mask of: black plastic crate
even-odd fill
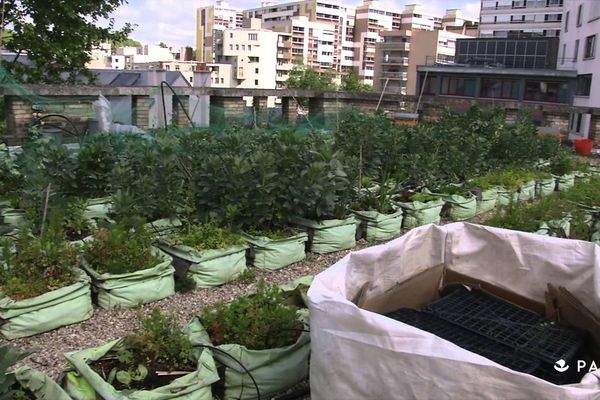
[[[553,365],[558,360],[563,359],[569,363],[573,360],[585,343],[586,335],[584,331],[560,326],[531,311],[521,308],[478,290],[469,290],[463,286],[459,288],[426,307],[424,311],[497,342],[531,355]]]
[[[533,357],[518,351],[505,345],[499,344],[483,336],[448,322],[431,314],[417,311],[412,309],[403,308],[384,315],[388,317],[426,331],[451,342],[465,349],[478,354],[506,367],[516,371],[532,374],[540,370],[541,366],[540,361]]]

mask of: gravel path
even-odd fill
[[[138,328],[138,317],[140,313],[144,315],[156,307],[173,315],[180,325],[184,325],[204,307],[219,301],[229,302],[243,294],[255,292],[258,281],[262,278],[269,284],[284,284],[304,275],[315,275],[324,270],[350,252],[366,247],[373,244],[360,240],[354,249],[323,255],[308,253],[306,259],[278,271],[264,271],[256,269],[256,277],[252,283],[246,284],[234,282],[218,287],[206,289],[199,289],[186,293],[178,293],[168,298],[145,305],[137,309],[107,310],[95,307],[93,316],[89,320],[35,336],[14,340],[10,342],[23,349],[31,349],[36,351],[20,364],[29,365],[44,372],[55,379],[59,378],[65,365],[63,353],[99,345],[124,336]]]

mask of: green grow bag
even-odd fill
[[[550,178],[546,179],[538,180],[536,182],[536,186],[535,190],[536,194],[536,197],[544,197],[549,195],[553,193],[556,185],[554,178]]]
[[[246,263],[246,246],[235,246],[225,249],[210,250],[198,251],[191,247],[182,245],[171,245],[167,240],[159,240],[158,247],[162,250],[173,257],[173,264],[178,270],[177,276],[187,275],[193,279],[197,288],[207,288],[221,285],[236,279],[247,270]]]
[[[424,203],[417,201],[414,202],[400,203],[397,204],[404,210],[403,229],[411,229],[420,226],[433,223],[434,224],[439,224],[441,220],[440,214],[445,203],[443,199],[439,199],[437,200],[431,201]]]
[[[307,275],[296,279],[290,283],[286,284],[280,285],[279,286],[286,296],[288,302],[290,302],[300,308],[308,308],[308,299],[307,292],[311,285],[314,279],[314,275]]]
[[[532,180],[521,185],[521,186],[518,192],[518,201],[524,202],[527,201],[534,200],[535,198],[535,188],[536,184],[535,180]]]
[[[497,206],[506,206],[512,203],[516,203],[519,199],[519,195],[517,191],[506,189],[502,187],[501,187],[499,188],[498,189]]]
[[[97,295],[97,302],[99,306],[105,309],[124,308],[132,308],[147,303],[165,298],[174,294],[174,269],[171,265],[172,258],[169,256],[157,250],[157,255],[164,260],[157,265],[149,268],[129,273],[117,274],[104,273],[100,274],[93,269],[83,260],[82,265],[83,269],[92,277],[92,285]]]
[[[296,235],[282,239],[272,239],[262,236],[255,236],[244,234],[244,239],[249,243],[250,247],[249,254],[250,264],[258,268],[272,270],[276,270],[305,259],[305,244],[308,240],[308,235],[303,232]]]
[[[310,336],[309,332],[302,332],[297,341],[291,346],[261,350],[250,350],[243,346],[235,344],[223,344],[216,347],[232,356],[243,364],[252,375],[257,384],[261,399],[268,399],[272,395],[287,389],[308,377],[309,368]],[[214,358],[225,367],[224,383],[225,389],[224,400],[244,400],[257,399],[256,389],[250,377],[238,363],[219,352],[214,352]],[[307,310],[300,310],[299,314],[306,325],[308,315]],[[201,324],[196,316],[192,323]]]
[[[575,183],[587,183],[590,181],[592,174],[591,172],[576,172],[574,173],[575,179]]]
[[[45,374],[39,371],[32,369],[29,367],[21,367],[14,371],[14,375],[16,379],[23,388],[27,389],[33,393],[36,399],[43,400],[71,400],[67,393],[54,381]]]
[[[309,237],[308,244],[308,251],[321,254],[329,253],[349,249],[355,247],[356,243],[356,236],[357,222],[354,216],[341,220],[336,219],[319,221],[315,221],[297,217],[292,220],[293,223],[306,229]]]
[[[209,351],[202,351],[198,357],[198,366],[197,370],[177,378],[167,385],[151,390],[126,390],[118,391],[91,368],[89,364],[102,358],[124,347],[124,339],[118,339],[101,346],[74,352],[66,353],[65,357],[74,369],[66,374],[63,385],[67,393],[75,400],[95,400],[99,398],[114,400],[212,400],[212,394],[211,385],[219,379],[213,357]]]
[[[558,176],[554,176],[554,178],[556,182],[556,190],[559,191],[564,191],[574,186],[575,182],[575,175],[573,174],[564,174],[566,175]]]
[[[174,230],[182,225],[182,223],[179,219],[175,218],[163,218],[165,219],[156,220],[152,222],[145,224],[145,228],[152,234],[157,238],[160,238],[174,231]]]
[[[403,215],[402,209],[400,209],[395,212],[388,214],[380,213],[376,211],[352,211],[360,222],[365,232],[365,237],[367,241],[378,241],[389,240],[401,234]]]
[[[596,176],[600,175],[600,165],[590,165],[589,170],[590,174],[594,176]]]
[[[477,198],[473,195],[467,197],[458,195],[445,195],[443,198],[446,204],[447,210],[447,214],[450,220],[455,221],[463,221],[472,218],[476,215],[477,209]]]
[[[87,205],[84,211],[84,218],[92,220],[103,220],[108,219],[108,215],[111,211],[112,205],[111,199],[109,197],[105,198],[100,198],[90,199],[87,201]]]
[[[540,227],[536,233],[547,236],[560,237],[570,238],[570,229],[571,227],[570,218],[564,218],[559,220],[549,220],[551,221],[541,223]]]
[[[12,339],[30,336],[49,331],[64,326],[83,321],[91,317],[93,310],[91,298],[90,279],[83,271],[78,270],[79,275],[75,283],[32,298],[16,301],[6,297],[0,298],[0,332],[6,339]]]
[[[495,209],[498,196],[498,188],[494,188],[490,189],[481,191],[479,195],[476,197],[477,201],[476,206],[476,214],[479,214],[491,211]]]
[[[591,238],[591,242],[600,245],[600,230],[594,233]]]
[[[2,210],[2,216],[3,224],[9,226],[13,228],[19,228],[25,226],[26,222],[25,212],[22,210],[10,208],[6,208]]]

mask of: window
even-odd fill
[[[425,79],[424,87],[422,87],[422,93],[428,95],[432,95],[436,94],[436,91],[437,77],[433,76],[428,76],[426,80]]]
[[[569,21],[570,11],[567,11],[565,17],[565,22],[564,31],[567,32],[568,32],[568,27]]]
[[[578,75],[577,80],[577,84],[576,95],[579,96],[589,96],[590,94],[591,85],[592,81],[592,74],[586,74],[584,75]]]
[[[579,40],[578,38],[576,41],[575,39],[574,49],[573,58],[575,62],[576,62],[578,58]]]
[[[577,27],[580,27],[582,24],[582,10],[583,4],[581,4],[578,6],[577,17]]]
[[[254,81],[255,86],[258,86],[259,85],[259,81],[257,80]]]
[[[566,44],[563,44],[562,53],[561,64],[564,64],[566,56]]]
[[[248,40],[255,41],[257,41],[257,33],[249,33],[248,36]]]
[[[175,65],[175,70],[178,71],[180,70],[180,66],[179,65]]]
[[[258,74],[259,72],[259,68],[255,68],[255,73]]]
[[[248,45],[248,51],[251,51],[252,45]]]
[[[223,84],[224,84],[224,78],[220,78],[220,83]]]
[[[595,54],[596,35],[592,35],[587,37],[586,36],[585,45],[584,59],[590,59],[594,58]]]
[[[233,33],[230,33],[229,36],[231,38],[233,38]]]
[[[239,50],[240,48],[239,44],[236,44],[236,50]]]
[[[443,77],[442,80],[441,90],[441,94],[446,95],[466,96],[470,97],[474,97],[476,93],[477,82],[475,78],[459,78]]]
[[[242,46],[242,51],[245,51],[246,47],[243,43]]]
[[[569,103],[569,86],[567,82],[545,81],[538,81],[528,80],[525,84],[525,92],[524,99],[529,101],[550,102]]]
[[[233,50],[233,44],[230,44],[229,46],[230,50]]]
[[[486,78],[482,80],[481,93],[481,97],[495,98],[518,99],[520,86],[518,80],[508,79],[502,79]]]

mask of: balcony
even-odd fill
[[[409,62],[409,58],[407,57],[381,57],[380,60],[382,64],[393,64],[407,66]]]
[[[380,74],[382,78],[406,81],[408,78],[408,73],[406,72],[394,72],[384,71]]]
[[[538,1],[527,1],[526,6],[510,5],[486,6],[481,8],[482,11],[503,10],[508,10],[513,9],[517,10],[530,9],[544,9],[544,10],[553,8],[560,9],[562,8],[562,4],[548,4],[546,0],[542,0]]]

